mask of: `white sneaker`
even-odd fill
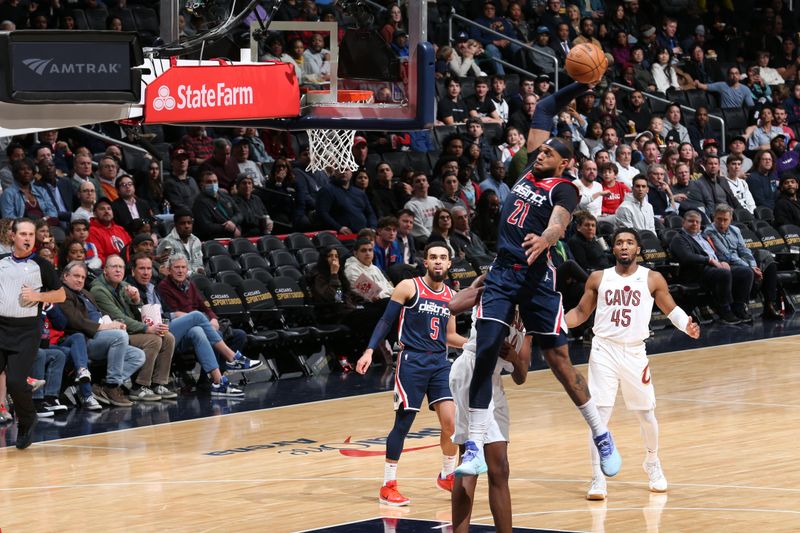
[[[597,476],[592,478],[591,485],[586,495],[587,500],[598,501],[605,500],[607,496],[607,486],[605,477]]]
[[[662,493],[667,491],[668,485],[667,481],[663,473],[659,460],[658,459],[654,462],[649,462],[645,461],[643,464],[643,468],[648,475],[649,481],[649,491],[656,492]]]
[[[82,404],[84,409],[93,411],[102,410],[102,406],[94,396],[89,396],[83,400]]]

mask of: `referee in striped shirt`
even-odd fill
[[[35,227],[33,220],[22,218],[14,221],[12,226],[13,238],[13,249],[11,254],[0,256],[0,371],[5,370],[7,377],[7,388],[14,402],[18,425],[16,447],[21,450],[30,446],[37,417],[32,398],[32,389],[26,382],[40,343],[42,331],[42,306],[46,303],[59,303],[65,301],[65,293],[58,276],[51,264],[34,253]]]

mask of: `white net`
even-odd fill
[[[355,135],[355,130],[308,129],[310,163],[306,170],[311,171],[325,170],[329,168],[340,171],[347,170],[355,171],[359,165],[354,161],[352,149]]]
[[[309,150],[310,162],[306,170],[313,171],[332,169],[337,172],[346,170],[355,171],[359,166],[354,159],[352,149],[355,136],[355,130],[309,129],[307,133],[309,138]],[[371,91],[361,90],[339,90],[337,95],[339,104],[373,103],[373,95]],[[316,91],[312,91],[307,95],[310,102],[315,101],[326,93],[312,94]]]

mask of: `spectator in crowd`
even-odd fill
[[[170,162],[171,166],[171,172],[164,182],[164,197],[169,202],[172,207],[173,212],[181,208],[190,209],[199,193],[199,189],[196,180],[188,174],[189,166],[189,153],[183,148],[179,147],[173,151]]]
[[[446,95],[438,101],[437,120],[446,125],[450,125],[463,122],[469,117],[469,112],[466,104],[461,96],[461,85],[459,80],[453,76],[445,80]]]
[[[494,74],[491,78],[491,88],[490,97],[503,124],[507,122],[510,115],[509,104],[506,98],[506,84],[505,77],[497,74]]]
[[[145,220],[153,226],[155,221],[155,214],[151,205],[147,202],[137,197],[134,182],[131,176],[124,174],[116,178],[115,188],[119,197],[111,203],[112,207],[114,221],[132,234],[132,222],[137,219]]]
[[[764,298],[764,308],[762,317],[769,320],[784,320],[777,306],[777,264],[768,253],[763,256],[760,264],[756,260],[752,253],[745,243],[739,228],[731,224],[733,217],[733,208],[725,204],[718,204],[714,212],[713,223],[706,228],[704,235],[710,239],[720,260],[728,264],[733,268],[748,268],[753,271],[754,280],[758,286],[760,282],[760,289]]]
[[[194,351],[203,371],[211,380],[211,395],[222,397],[243,397],[243,391],[233,386],[226,377],[222,375],[215,353],[222,358],[226,370],[241,372],[254,370],[262,366],[263,362],[245,357],[240,351],[246,343],[246,335],[242,330],[232,329],[233,337],[230,343],[226,342],[220,333],[220,326],[216,315],[210,308],[205,299],[192,281],[188,279],[188,264],[185,256],[176,253],[168,261],[169,276],[157,286],[157,292],[164,310],[170,316],[169,331],[175,338],[176,349],[180,352]]]
[[[59,129],[51,129],[53,130],[41,131],[38,134],[38,139],[39,145],[49,148],[53,160],[60,174],[68,172],[69,166],[68,164],[72,156],[69,145],[66,141],[57,139],[59,138]]]
[[[652,207],[655,215],[663,218],[666,214],[676,213],[677,209],[671,188],[668,182],[666,169],[663,165],[655,163],[647,167],[646,175],[649,183],[648,189],[648,201]]]
[[[738,156],[733,155],[728,158],[726,163],[727,169],[727,175],[726,179],[729,188],[738,201],[741,206],[752,214],[755,210],[756,205],[747,183],[745,174],[741,169],[742,159]]]
[[[550,45],[558,61],[559,68],[563,68],[567,56],[572,47],[569,24],[565,22],[559,22],[554,33],[555,38],[551,40]]]
[[[655,82],[656,88],[658,92],[665,94],[670,90],[681,90],[676,70],[672,63],[672,55],[668,49],[661,47],[656,51],[655,60],[651,67],[651,73]]]
[[[800,123],[800,82],[796,82],[792,88],[791,95],[783,101],[782,106],[787,112],[787,122],[790,127],[797,127]],[[4,183],[2,187],[6,187]]]
[[[660,158],[660,154],[658,142],[651,137],[644,142],[642,149],[643,159],[636,164],[635,167],[640,173],[646,174],[650,165],[659,163]]]
[[[251,177],[254,186],[263,188],[265,184],[265,179],[260,167],[256,162],[250,159],[250,144],[245,137],[240,137],[233,143],[232,150],[232,155],[228,161],[228,165],[226,169],[226,178],[230,184],[235,183],[240,174],[245,174]]]
[[[671,56],[672,55],[679,56],[683,54],[683,50],[680,45],[677,35],[678,24],[676,20],[670,17],[665,17],[661,29],[657,34],[656,39],[659,46],[667,49]]]
[[[361,135],[354,136],[354,139],[352,149],[353,158],[356,164],[360,167],[365,167],[368,154],[368,146],[367,141],[365,137]]]
[[[225,170],[230,166],[231,154],[231,145],[229,140],[223,137],[214,138],[213,145],[213,152],[200,166],[201,181],[204,173],[209,171],[215,174],[220,188],[226,191],[230,192],[236,176],[229,178]]]
[[[120,173],[120,168],[118,160],[112,156],[108,155],[102,157],[98,163],[98,169],[97,176],[100,188],[98,190],[102,191],[101,197],[107,198],[114,202],[118,197],[118,193],[115,187],[116,180]]]
[[[672,102],[666,109],[663,123],[663,127],[661,132],[662,136],[667,137],[668,133],[673,130],[677,131],[679,138],[679,142],[690,142],[690,137],[688,129],[681,123],[682,119],[682,115],[680,105]]]
[[[594,45],[602,50],[603,48],[599,40],[595,37],[596,29],[594,22],[590,17],[582,17],[580,20],[580,33],[573,41],[573,46],[586,43]]]
[[[506,169],[501,161],[495,161],[491,163],[490,170],[490,174],[485,180],[480,183],[480,188],[483,193],[492,189],[503,202],[510,192],[510,187],[505,183],[506,173]]]
[[[353,307],[348,300],[349,294],[349,285],[345,275],[338,248],[327,246],[321,249],[317,262],[307,276],[307,282],[313,301],[324,306],[333,306],[332,311],[339,314],[351,312]],[[341,317],[337,321],[341,321]]]
[[[409,210],[414,213],[414,223],[411,233],[415,239],[421,243],[426,242],[432,230],[433,218],[436,209],[444,207],[441,201],[434,197],[427,196],[429,187],[427,177],[424,172],[415,172],[412,184],[413,190],[411,199],[405,204],[404,208]]]
[[[758,124],[747,129],[744,136],[748,139],[748,150],[762,150],[770,147],[770,141],[776,136],[783,136],[782,128],[773,125],[773,112],[771,106],[763,106],[759,114]]]
[[[448,173],[443,178],[443,193],[439,198],[446,208],[451,209],[457,206],[463,207],[468,210],[467,200],[464,194],[460,189],[460,185],[456,174]]]
[[[535,95],[535,79],[526,76],[521,78],[518,90],[518,93],[512,96],[508,99],[509,107],[509,114],[512,115],[521,109],[525,101],[525,97],[531,95]],[[536,101],[538,101],[538,94],[537,96]]]
[[[107,360],[107,370],[104,385],[96,385],[92,388],[95,398],[104,403],[122,407],[132,406],[132,402],[126,398],[122,388],[123,382],[131,377],[144,363],[146,358],[143,351],[130,345],[124,323],[105,319],[94,298],[84,287],[87,271],[84,263],[71,262],[62,269],[62,278],[66,291],[66,301],[58,305],[66,317],[65,335],[80,333],[86,337],[89,360]]]
[[[728,68],[726,75],[726,81],[715,82],[707,84],[701,82],[696,79],[694,83],[696,87],[703,90],[720,94],[720,101],[722,109],[731,108],[739,108],[743,105],[752,108],[755,104],[749,89],[740,83],[740,69],[734,65]]]
[[[320,191],[317,198],[317,216],[325,229],[335,229],[338,233],[347,234],[356,233],[366,227],[374,227],[376,223],[376,217],[365,192],[351,185],[353,173],[349,170],[335,170],[329,185]]]
[[[618,175],[617,179],[626,185],[630,187],[632,186],[632,179],[640,173],[635,167],[631,165],[633,152],[631,146],[626,144],[621,144],[617,147],[616,154],[616,159],[615,163],[618,169]]]
[[[478,235],[470,229],[470,218],[468,212],[464,207],[456,206],[451,209],[451,213],[453,221],[453,231],[450,239],[453,244],[454,248],[463,250],[467,260],[483,265],[488,265],[492,262],[494,255]]]
[[[164,184],[161,172],[161,163],[157,161],[153,160],[148,163],[145,169],[137,173],[134,183],[138,192],[138,198],[150,205],[154,216],[162,214],[166,211],[171,214],[170,207],[164,196]],[[151,221],[155,226],[155,220]]]
[[[780,76],[789,84],[796,80],[798,63],[798,55],[796,49],[797,45],[793,39],[784,38],[782,41],[782,53],[774,58],[773,65]]]
[[[775,225],[779,227],[786,224],[800,225],[800,204],[797,197],[798,183],[797,177],[790,173],[785,173],[780,176],[779,187],[779,194],[774,205],[774,218]]]
[[[304,80],[312,84],[321,86],[329,84],[330,79],[330,51],[324,47],[324,37],[318,33],[313,33],[309,46],[303,53],[302,71]]]
[[[787,150],[786,137],[782,134],[776,134],[771,140],[769,144],[769,148],[774,154],[776,159],[775,168],[777,174],[780,175],[788,171],[794,171],[800,163],[800,153],[794,150]]]
[[[102,269],[102,262],[96,245],[88,241],[90,230],[90,222],[85,219],[78,219],[71,222],[69,232],[68,238],[81,244],[84,249],[84,259],[87,266],[90,271]]]
[[[309,218],[314,209],[315,201],[308,195],[309,189],[297,183],[306,182],[305,178],[297,181],[295,177],[296,166],[291,166],[286,159],[278,158],[273,165],[265,187],[263,202],[268,212],[278,226],[280,231],[287,232],[293,229],[301,229],[308,228],[311,224]],[[305,157],[306,165],[308,161],[306,153],[301,159]],[[325,174],[325,183],[330,182]],[[300,152],[307,152],[307,147]]]
[[[414,238],[411,232],[413,230],[415,215],[413,211],[406,209],[402,209],[398,211],[397,218],[398,222],[396,239],[399,245],[401,251],[402,261],[405,264],[416,264],[416,248]]]
[[[704,106],[699,106],[696,110],[694,118],[690,123],[687,129],[688,130],[689,140],[697,152],[701,152],[703,147],[703,140],[712,139],[719,143],[720,141],[719,134],[712,129],[709,120],[709,110]]]
[[[386,24],[380,29],[380,34],[388,44],[392,42],[393,35],[396,30],[405,28],[400,7],[396,4],[393,3],[388,7],[386,15]]]
[[[480,77],[475,80],[475,94],[467,97],[464,101],[470,117],[478,119],[482,122],[496,123],[501,124],[502,120],[489,94],[489,81],[488,77]]]
[[[138,290],[124,281],[125,273],[125,263],[119,255],[111,255],[106,260],[103,272],[92,284],[91,292],[99,309],[113,320],[123,323],[128,334],[129,344],[142,350],[145,355],[145,361],[137,373],[128,397],[133,401],[159,401],[163,398],[170,399],[177,397],[176,393],[167,388],[175,342],[174,336],[170,333],[166,324],[148,325],[144,323],[141,313],[142,300]]]
[[[519,108],[511,113],[509,117],[508,124],[509,127],[514,127],[520,134],[523,140],[527,139],[531,121],[539,98],[534,94],[529,94],[524,96]]]
[[[392,215],[378,220],[374,245],[374,250],[373,263],[384,272],[388,272],[388,269],[395,264],[403,264],[403,251],[397,239],[398,235],[398,219]]]
[[[770,104],[772,101],[772,88],[763,81],[759,73],[758,67],[754,65],[747,67],[746,74],[743,84],[750,92],[754,101],[759,105]]]
[[[794,148],[796,143],[796,133],[792,128],[788,126],[787,118],[788,116],[786,110],[781,105],[776,105],[773,109],[774,118],[773,119],[773,125],[781,129],[786,140],[786,146],[789,147]]]
[[[174,227],[168,235],[160,240],[156,252],[158,256],[162,256],[180,254],[187,259],[189,276],[198,273],[204,273],[202,250],[202,244],[199,238],[193,234],[193,227],[194,219],[191,211],[187,209],[178,209],[174,215]]]
[[[98,200],[94,207],[94,217],[89,223],[89,232],[87,241],[95,246],[97,251],[97,255],[103,264],[108,256],[114,254],[120,254],[125,246],[131,242],[131,236],[123,227],[115,223],[113,212],[112,202],[106,197]]]
[[[3,217],[13,219],[25,217],[35,220],[41,218],[56,218],[58,213],[55,207],[51,202],[46,189],[35,183],[35,164],[32,160],[26,158],[12,162],[13,183],[4,190],[0,199],[0,209]]]
[[[550,31],[555,32],[560,24],[565,24],[569,27],[568,20],[565,16],[561,14],[561,0],[547,0],[544,11],[539,18],[539,23],[548,27]],[[570,40],[574,39],[576,35],[571,35]],[[576,30],[569,33],[575,33],[577,29]]]
[[[304,210],[315,210],[316,197],[319,191],[329,183],[329,176],[323,171],[310,171],[306,170],[310,163],[310,154],[308,145],[301,145],[297,158],[291,161],[291,167],[287,169],[287,173],[293,177],[293,183],[297,190],[297,197],[303,199]],[[276,172],[275,166],[278,162],[277,158],[272,167],[272,174]],[[284,164],[289,162],[287,158],[279,158]],[[273,182],[278,178],[272,179]]]
[[[689,164],[682,161],[681,161],[676,165],[675,178],[675,182],[671,187],[671,191],[673,194],[673,200],[679,208],[680,204],[688,199],[689,188],[691,181],[691,168]]]
[[[371,203],[378,217],[392,216],[400,210],[410,196],[403,189],[401,184],[394,185],[394,173],[390,164],[386,162],[381,162],[376,167],[376,177],[371,183],[367,193]]]
[[[753,165],[753,161],[745,155],[746,144],[747,140],[742,136],[735,136],[729,141],[728,148],[728,155],[723,156],[719,159],[722,167],[720,171],[724,174],[727,173],[727,159],[732,155],[736,155],[742,157],[742,165],[741,170],[745,173],[749,172]]]
[[[208,240],[218,238],[241,237],[241,228],[242,216],[231,196],[226,192],[220,189],[217,176],[212,170],[204,170],[200,176],[200,184],[201,192],[195,200],[192,209],[194,219],[198,222],[197,235],[201,240]]]
[[[601,216],[611,219],[623,201],[626,194],[630,193],[630,189],[624,184],[616,180],[618,171],[614,163],[609,162],[598,166],[602,181],[602,188],[605,193],[602,197]]]
[[[618,142],[618,138],[616,129],[613,126],[603,127],[603,132],[600,143],[590,152],[590,157],[594,158],[599,151],[603,150],[607,152],[611,161],[615,161],[615,153]]]
[[[483,240],[490,250],[495,251],[497,241],[500,209],[502,204],[498,196],[493,190],[489,190],[482,193],[476,205],[476,214],[473,225],[473,229]]]
[[[766,51],[762,50],[757,52],[756,58],[758,73],[765,84],[771,86],[783,85],[785,83],[785,79],[779,73],[776,69],[769,65],[770,61],[770,53]]]
[[[434,214],[432,229],[428,242],[442,242],[448,247],[451,257],[464,257],[464,251],[452,243],[451,238],[453,231],[453,222],[451,213],[447,208],[443,207],[436,210]]]
[[[714,305],[722,321],[728,324],[738,324],[747,315],[746,304],[752,285],[753,273],[750,269],[732,268],[728,263],[720,261],[711,243],[703,237],[701,230],[701,214],[694,210],[689,210],[683,216],[684,221],[682,229],[670,241],[670,254],[679,262],[681,278],[688,281],[699,281],[711,290]]]
[[[352,295],[356,301],[369,302],[388,301],[394,287],[380,268],[373,264],[374,250],[374,243],[368,239],[360,238],[355,243],[353,256],[347,259],[344,270]]]
[[[57,175],[54,161],[51,159],[46,159],[38,164],[40,173],[39,186],[45,189],[52,204],[55,208],[58,214],[57,216],[61,226],[64,227],[70,222],[73,210],[74,194],[71,183],[69,178]]]
[[[719,157],[714,156],[707,156],[705,160],[705,172],[696,180],[691,183],[689,188],[688,201],[694,208],[700,210],[705,213],[710,220],[713,215],[714,209],[717,204],[725,203],[736,208],[742,207],[741,206],[731,190],[727,181],[720,173]]]
[[[242,216],[241,228],[243,236],[248,237],[254,237],[271,233],[273,228],[273,224],[264,205],[259,197],[253,194],[254,190],[254,185],[252,177],[248,174],[242,173],[237,177],[236,188],[236,194],[234,197],[237,207]]]
[[[12,164],[16,161],[24,159],[26,156],[25,149],[23,145],[17,142],[10,142],[5,150],[7,159],[0,170],[0,192],[10,187],[13,181],[12,168]],[[91,172],[91,159],[90,161],[90,174]]]
[[[756,153],[754,157],[754,167],[748,175],[747,183],[756,205],[767,207],[773,209],[775,205],[775,200],[779,186],[778,175],[775,169],[775,165],[776,155],[770,150],[763,150]]]
[[[507,39],[502,38],[479,28],[484,27],[489,28],[508,37],[512,36],[510,24],[502,17],[498,17],[496,13],[496,6],[490,2],[484,2],[482,16],[475,18],[476,26],[471,26],[469,31],[470,37],[481,43],[487,56],[491,59],[494,72],[501,75],[505,75],[504,65],[494,60],[501,59],[513,62],[515,53],[519,50],[519,45],[512,43]]]
[[[501,154],[500,156],[500,160],[507,169],[513,157],[520,149],[524,149],[526,143],[526,139],[522,137],[520,132],[515,126],[508,126],[505,131],[504,139],[507,141],[499,146]]]
[[[67,406],[61,404],[58,398],[61,388],[64,369],[67,359],[67,353],[54,347],[39,348],[30,371],[31,378],[46,381],[42,388],[33,390],[32,397],[38,418],[52,417],[56,414],[64,413],[68,410]]]
[[[633,179],[633,186],[632,193],[627,195],[619,207],[616,212],[616,224],[618,228],[633,228],[637,230],[648,230],[655,233],[655,215],[653,209],[648,200],[648,194],[649,190],[648,179],[643,175],[639,175]]]
[[[625,69],[623,78],[626,85],[637,90],[651,92],[655,92],[657,88],[655,80],[651,71],[650,60],[647,53],[644,48],[644,43],[635,45],[631,48],[630,63],[629,67],[632,71]]]
[[[597,218],[587,211],[577,211],[574,215],[576,226],[576,231],[570,238],[567,243],[573,257],[580,267],[588,272],[605,269],[611,266],[607,245],[596,236]]]
[[[601,215],[602,202],[604,197],[611,193],[608,191],[604,190],[602,185],[597,180],[597,165],[592,159],[585,159],[580,166],[579,178],[573,181],[580,193],[579,209],[586,211],[597,217]]]
[[[552,61],[553,49],[550,44],[551,40],[551,36],[550,31],[547,26],[541,25],[536,28],[534,44],[530,45],[532,49],[528,55],[533,67],[533,71],[543,74],[555,75],[555,66]]]
[[[724,81],[724,76],[716,60],[712,60],[706,57],[705,51],[701,45],[695,44],[689,50],[689,60],[684,62],[683,71],[693,79],[705,84]]]
[[[647,130],[651,113],[649,111],[643,93],[639,90],[635,90],[629,94],[626,105],[621,109],[621,119],[627,123],[629,130],[632,124],[634,128],[634,132],[642,132]]]
[[[477,64],[475,58],[483,54],[483,48],[479,42],[473,39],[470,39],[467,33],[462,31],[456,37],[456,46],[450,55],[446,57],[449,75],[458,78],[469,76],[477,77],[486,75]]]

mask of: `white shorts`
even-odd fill
[[[455,429],[452,439],[455,444],[464,444],[469,438],[469,390],[475,364],[475,354],[466,350],[453,363],[450,371],[449,382],[452,395],[456,406]],[[484,442],[509,442],[509,409],[499,372],[495,371],[492,376],[492,390],[493,398],[489,405],[490,415],[489,423]]]
[[[594,336],[589,360],[588,383],[590,393],[597,406],[614,407],[618,388],[621,387],[623,397],[628,410],[650,410],[655,408],[656,404],[654,390],[644,343],[635,346],[619,344]]]

